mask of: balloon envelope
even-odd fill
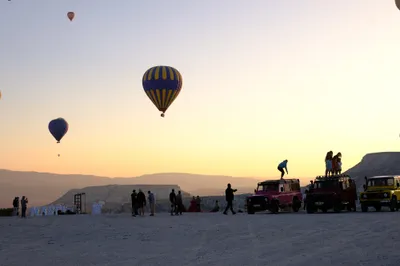
[[[69,126],[66,120],[62,118],[58,118],[51,121],[50,122],[48,126],[49,130],[52,135],[57,141],[59,143],[60,141],[67,132]]]
[[[153,103],[161,112],[165,113],[166,111],[179,94],[181,90],[182,86],[182,77],[178,70],[172,67],[168,66],[156,66],[149,69],[144,73],[142,81],[143,88],[147,95]]]
[[[74,12],[69,12],[68,11],[67,16],[71,22],[73,20],[75,15]]]

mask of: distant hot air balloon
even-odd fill
[[[0,90],[0,100],[2,98],[2,94]]]
[[[53,137],[57,140],[57,143],[60,143],[61,140],[67,132],[69,127],[69,126],[66,120],[62,118],[58,118],[51,121],[50,122],[48,126],[48,128]]]
[[[74,19],[75,15],[75,13],[73,12],[68,12],[67,15],[68,19],[71,21]]]
[[[176,99],[180,92],[182,87],[182,77],[178,70],[172,67],[166,66],[156,66],[147,70],[143,76],[142,84],[145,91],[147,95],[156,107],[162,112],[161,116],[164,117],[164,114],[175,99]]]

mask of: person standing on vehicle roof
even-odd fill
[[[326,169],[325,173],[325,177],[329,177],[328,176],[330,173],[332,176],[333,170],[332,160],[333,158],[333,153],[334,152],[330,151],[326,154],[325,161]]]
[[[281,172],[281,178],[282,180],[285,173],[284,170],[285,168],[287,175],[288,173],[287,166],[288,160],[285,160],[279,164],[277,169]]]

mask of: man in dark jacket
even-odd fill
[[[138,211],[137,198],[137,194],[135,188],[132,192],[131,196],[132,212],[132,216],[136,217],[137,214],[138,216]]]
[[[142,216],[144,216],[144,208],[146,205],[146,197],[142,190],[140,189],[139,188],[139,193],[137,195],[137,205],[139,209],[139,214]]]
[[[227,215],[228,208],[229,209],[230,209],[232,213],[232,214],[236,214],[236,213],[233,209],[234,192],[238,191],[236,190],[238,189],[233,189],[231,188],[231,184],[227,184],[227,189],[225,191],[225,195],[227,203],[227,205],[225,211],[224,210],[223,214]]]
[[[174,189],[172,189],[171,194],[170,192],[169,198],[171,205],[171,216],[173,215],[175,211],[177,206],[176,205],[176,195]]]
[[[15,197],[13,201],[13,207],[14,211],[13,215],[15,216],[19,216],[19,197]]]
[[[27,199],[24,195],[21,200],[21,218],[26,218],[26,213],[28,201],[28,197]]]

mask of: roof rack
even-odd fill
[[[298,183],[301,181],[298,179],[290,178],[292,179],[283,179],[284,183]],[[277,180],[266,180],[258,183],[258,184],[267,183],[279,183],[280,181],[280,179],[275,179]]]
[[[318,176],[317,175],[316,180],[335,180],[341,178],[352,178],[349,175],[345,174],[339,174],[341,175],[325,176]]]

